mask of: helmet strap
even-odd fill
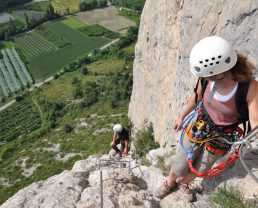
[[[214,96],[217,86],[217,82],[215,82],[213,86],[212,90],[208,98],[207,103],[210,104],[211,104],[211,102]]]

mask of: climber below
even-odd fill
[[[114,150],[111,154],[110,156],[114,156],[113,157],[118,154],[121,158],[122,154],[128,155],[129,147],[129,131],[120,124],[115,124],[113,128],[114,133],[112,143],[111,141],[110,147]],[[121,145],[119,150],[118,146],[119,144]]]

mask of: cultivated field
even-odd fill
[[[32,78],[27,69],[24,63],[23,63],[15,49],[4,49],[6,50],[1,50],[2,56],[3,54],[3,59],[0,59],[0,101],[6,97],[7,97],[12,93],[16,92],[22,89],[22,87],[26,87],[32,84],[33,82]]]
[[[33,102],[32,100],[28,98],[16,103],[9,107],[4,111],[0,112],[0,133],[1,131],[0,138],[0,142],[4,142],[13,140],[17,138],[19,136],[25,135],[34,130],[40,127],[41,123],[41,120],[40,113],[36,106]]]
[[[0,12],[0,24],[7,22],[11,19],[9,18],[13,19],[15,18],[6,12]]]
[[[51,44],[45,39],[34,32],[31,32],[15,38],[15,43],[24,51],[27,58],[27,59],[31,59],[32,58],[41,55],[39,54],[47,53],[51,51],[55,50],[55,46]]]
[[[72,17],[67,17],[63,19],[62,22],[63,23],[70,27],[74,29],[79,30],[84,27],[85,27],[85,24],[81,22],[77,19]]]
[[[51,1],[53,8],[54,6],[54,10],[62,14],[66,13],[66,11],[68,8],[70,12],[75,12],[79,10],[78,5],[79,7],[79,1],[81,0],[53,0]]]
[[[105,8],[97,9],[91,11],[87,11],[78,13],[76,16],[77,19],[87,24],[98,24],[111,30],[117,32],[125,28],[136,25],[135,24],[135,23],[123,17],[119,16],[116,7],[109,7]]]
[[[57,50],[51,51],[32,58],[29,63],[30,68],[34,78],[37,80],[41,80],[46,78],[54,74],[59,71],[65,66],[71,62],[77,59],[81,56],[85,55],[89,53],[95,49],[99,48],[109,42],[110,40],[101,37],[95,38],[97,37],[89,37],[76,30],[73,29],[64,24],[60,21],[54,21],[45,25],[46,28],[64,39],[70,43],[64,47]]]

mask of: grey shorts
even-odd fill
[[[194,152],[192,160],[193,166],[197,171],[202,172],[206,171],[206,170],[210,169],[217,160],[222,157],[222,154],[212,154],[205,149],[205,147],[201,148],[197,148],[197,145],[195,149],[194,147]],[[171,170],[179,177],[183,177],[187,175],[190,171],[187,160],[187,154],[183,149],[180,144],[179,144],[176,155],[175,156],[172,163]],[[191,148],[192,144],[187,138],[184,138],[184,147],[189,150]]]

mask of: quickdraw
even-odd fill
[[[212,141],[217,138],[221,138],[221,132],[213,132],[209,124],[205,122],[204,115],[200,106],[203,105],[200,103],[195,109],[184,121],[182,125],[182,131],[180,139],[180,144],[184,150],[188,154],[187,161],[188,159],[188,164],[192,173],[193,173],[199,177],[207,178],[215,176],[222,172],[226,168],[235,162],[239,157],[238,149],[236,148],[230,151],[231,153],[226,161],[222,162],[216,166],[204,172],[199,172],[193,167],[192,163],[192,159],[194,152],[194,147],[198,144],[200,148],[203,144],[208,151],[213,154],[222,154],[222,155],[227,153],[229,149],[225,149],[215,148]],[[233,137],[239,139],[243,134],[243,130],[237,126],[232,132],[232,128],[223,131],[223,135],[227,138]],[[190,149],[186,149],[183,144],[183,140],[185,135],[186,135],[189,141],[193,143]],[[192,123],[192,121],[198,114],[198,121]],[[234,144],[233,143],[227,142],[226,143]],[[231,146],[227,144],[229,147]]]

